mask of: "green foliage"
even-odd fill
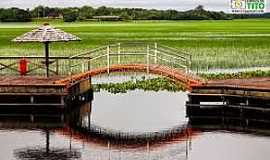
[[[43,18],[47,17],[54,18],[62,18],[62,14],[65,18],[64,20],[69,22],[74,20],[76,16],[80,20],[86,20],[90,19],[94,16],[119,16],[125,20],[225,20],[234,19],[255,18],[270,18],[270,13],[245,15],[241,14],[236,15],[232,14],[227,14],[223,12],[208,11],[203,8],[202,4],[191,10],[185,11],[169,10],[165,10],[149,9],[151,10],[140,8],[114,8],[110,7],[102,6],[98,8],[94,8],[90,6],[84,6],[80,8],[74,7],[76,8],[66,8],[48,7],[39,5],[30,11],[16,8],[16,10],[20,10],[20,13],[15,13],[19,15],[27,16],[27,21],[29,22],[29,17],[38,18]],[[10,22],[26,21],[26,20],[20,20],[14,17],[13,12],[9,12],[15,8],[10,9],[0,9],[0,13],[0,17],[3,17],[3,22]],[[3,13],[1,10],[5,10]]]
[[[149,10],[140,8],[114,8],[103,6],[95,9],[90,6],[84,6],[80,8],[74,7],[76,8],[54,8],[42,6],[38,6],[30,11],[26,11],[21,9],[19,10],[30,13],[28,14],[34,18],[42,18],[46,17],[55,18],[62,18],[62,14],[65,22],[74,22],[77,18],[80,20],[86,20],[90,19],[94,16],[118,16],[125,20],[188,20],[186,19],[193,20],[202,20],[217,19],[221,20],[231,19],[229,15],[223,12],[218,12],[208,11],[204,10],[203,6],[199,5],[199,6],[192,10],[182,12],[175,10],[159,10],[153,9]],[[6,16],[10,17],[11,12],[7,8],[6,12],[0,13],[0,17],[6,17]],[[8,20],[14,22],[19,21],[13,18],[9,18],[8,18]]]
[[[83,7],[79,9],[78,19],[81,20],[91,19],[95,13],[95,12],[94,8],[93,8],[89,6],[83,6]]]
[[[177,83],[169,79],[165,78],[153,78],[155,79],[139,80],[131,80],[126,82],[120,83],[115,83],[101,84],[97,84],[93,86],[95,92],[100,92],[100,90],[105,90],[111,93],[115,93],[113,94],[120,93],[125,93],[130,90],[134,90],[139,89],[146,91],[158,91],[165,90],[173,92],[181,91],[185,91],[186,89],[183,84]]]
[[[229,73],[210,74],[200,74],[200,76],[208,80],[216,80],[233,79],[241,79],[245,78],[262,77],[270,77],[270,71],[263,71],[260,70],[256,71],[244,72],[234,73],[231,74]]]
[[[11,8],[7,9],[1,9],[0,12],[0,21],[3,22],[27,22],[31,21],[31,16],[29,11],[21,10],[23,9],[14,8]]]
[[[78,16],[78,14],[75,10],[67,9],[67,10],[63,12],[63,18],[64,22],[75,22],[77,20]]]

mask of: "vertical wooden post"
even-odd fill
[[[150,64],[149,57],[150,59],[149,54],[149,45],[147,45],[147,72],[149,75],[150,69]]]
[[[88,66],[88,71],[92,70],[91,69],[91,58],[89,58],[88,61],[88,65],[87,68]]]
[[[49,77],[49,42],[45,42],[44,45],[45,43],[45,58],[46,72],[46,76]]]
[[[110,46],[107,46],[107,72],[109,75],[110,71]]]
[[[85,65],[84,60],[81,65],[81,71],[82,73],[85,72]]]
[[[147,157],[148,160],[150,159],[150,144],[148,140],[147,142],[147,155],[148,159]]]
[[[121,62],[121,45],[122,44],[118,43],[118,64],[122,63]]]
[[[72,84],[72,67],[71,64],[72,66],[71,61],[72,61],[70,57],[69,59],[69,71],[70,81]]]
[[[155,64],[157,64],[157,53],[158,51],[157,50],[158,46],[156,42],[155,44]]]
[[[60,101],[61,105],[63,105],[65,104],[65,97],[63,96],[61,96],[61,103]]]
[[[110,160],[111,158],[111,147],[110,142],[109,140],[107,144],[108,154],[108,159]]]
[[[30,96],[30,103],[33,104],[34,104],[34,96]]]
[[[56,59],[56,75],[59,75],[59,59]]]
[[[46,153],[49,153],[50,149],[50,134],[48,129],[46,129]]]
[[[92,129],[90,128],[91,126],[91,118],[92,106],[92,102],[88,102],[89,107],[88,105],[89,108],[88,113],[88,129]]]
[[[189,58],[189,69],[188,73],[190,73],[192,69],[192,55],[190,55]]]

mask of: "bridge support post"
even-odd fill
[[[72,68],[71,59],[69,59],[69,73],[70,79],[70,83],[74,83],[72,81]]]
[[[122,63],[121,62],[121,43],[118,43],[118,64]]]
[[[150,61],[149,57],[150,59],[149,55],[150,49],[148,44],[147,47],[147,56],[146,54],[147,58],[147,74],[149,74],[150,70]]]
[[[87,65],[88,68],[87,68],[89,72],[91,69],[91,61],[90,63],[91,59],[90,57],[88,60],[88,65],[87,63],[88,67]]]
[[[192,55],[189,56],[188,66],[189,68],[188,69],[188,73],[190,73],[192,69]]]
[[[110,71],[110,46],[107,46],[107,72],[109,75]]]
[[[156,42],[154,47],[155,49],[155,64],[157,64],[157,53],[158,51],[157,50],[158,46]]]
[[[59,59],[57,59],[55,60],[56,66],[56,75],[59,75]]]
[[[81,65],[81,71],[82,73],[85,72],[85,65],[84,61]]]

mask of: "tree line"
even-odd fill
[[[30,21],[35,18],[58,18],[62,19],[66,22],[72,22],[78,20],[90,20],[97,16],[115,16],[120,17],[116,20],[122,19],[123,20],[227,20],[237,18],[250,18],[265,17],[265,15],[237,15],[227,14],[221,11],[220,12],[210,11],[205,10],[201,4],[195,8],[187,11],[167,10],[146,9],[140,8],[115,8],[102,6],[98,8],[94,8],[90,6],[76,7],[62,8],[52,7],[38,6],[32,9],[33,10],[16,8],[0,9],[0,22],[26,22]]]

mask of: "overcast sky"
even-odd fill
[[[148,8],[163,9],[167,9],[188,10],[194,8],[199,4],[204,5],[206,9],[219,11],[223,11],[228,12],[229,10],[230,5],[229,5],[231,0],[0,0],[0,8],[14,7],[27,8],[32,8],[36,6],[41,5],[56,7],[78,6],[88,5],[96,7],[104,5],[106,6],[117,7],[135,7]]]

